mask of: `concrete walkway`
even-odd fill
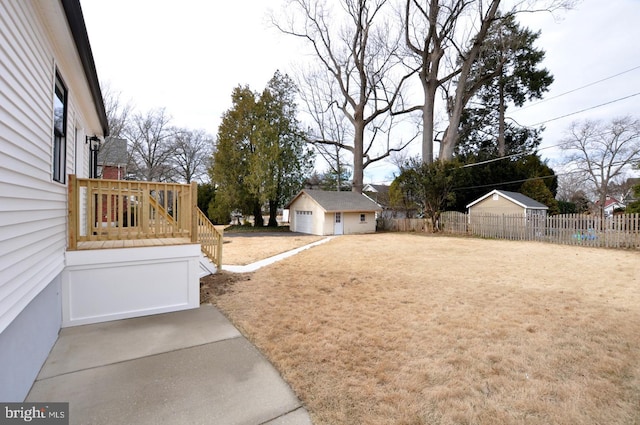
[[[70,402],[70,424],[184,424],[309,425],[311,421],[307,412],[290,388],[271,365],[214,306],[204,305],[198,309],[62,329],[55,345],[25,401]]]
[[[253,272],[261,268],[279,261],[297,254],[300,252],[311,248],[327,242],[334,238],[336,236],[331,236],[320,240],[286,252],[246,265],[222,265],[222,270],[223,270],[235,273],[242,273]]]

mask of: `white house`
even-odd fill
[[[622,209],[626,208],[626,205],[615,198],[611,196],[607,195],[605,200],[604,209],[604,213],[605,217],[609,217],[618,209]],[[599,207],[601,201],[597,200],[595,203],[595,207]]]
[[[368,233],[373,233],[376,229],[376,213],[383,209],[365,195],[349,191],[344,192],[303,189],[284,207],[289,209],[290,231],[319,235],[334,235]]]
[[[0,5],[0,366],[0,400],[6,402],[23,401],[55,341],[61,327],[199,307],[199,289],[200,229],[207,227],[207,235],[222,244],[214,228],[193,219],[197,215],[192,206],[196,186],[158,184],[89,179],[89,159],[96,142],[108,136],[108,124],[97,75],[79,0],[1,0]],[[131,248],[143,237],[145,247]],[[162,195],[153,199],[150,193]]]

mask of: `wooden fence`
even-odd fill
[[[560,244],[615,248],[640,248],[640,214],[628,214],[606,217],[572,214],[541,217],[537,216],[482,214],[473,214],[470,219],[468,214],[457,212],[446,212],[441,215],[438,225],[440,231],[450,234],[463,234],[486,238],[532,241],[542,241]],[[386,219],[381,225],[386,231],[432,231],[429,219]]]

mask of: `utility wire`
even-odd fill
[[[632,68],[602,79],[592,82],[580,87],[570,90],[548,98],[543,99],[525,106],[519,108],[512,113],[521,111],[545,102],[558,98],[563,96],[592,86],[608,80],[630,72],[640,68],[640,65],[639,65]]]
[[[540,125],[578,114],[591,110],[604,106],[624,100],[640,95],[640,92],[638,92],[633,94],[604,103],[587,108],[574,112],[557,117],[543,121],[542,121],[527,127],[536,127]]]

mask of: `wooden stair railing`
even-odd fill
[[[210,258],[219,270],[222,263],[223,230],[220,230],[213,225],[205,214],[197,207],[195,207],[197,215],[197,240],[201,245],[201,249],[205,255]]]
[[[149,205],[156,210],[156,212],[166,220],[171,225],[177,225],[177,222],[172,215],[168,213],[165,208],[161,205],[155,197],[148,195]]]

